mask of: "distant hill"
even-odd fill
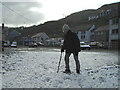
[[[25,28],[22,30],[19,28],[14,28],[18,31],[22,33],[22,34],[21,38],[22,37],[30,35],[31,36],[38,33],[43,32],[47,33],[49,37],[60,37],[63,35],[62,31],[62,27],[64,23],[68,24],[71,28],[75,28],[73,27],[84,25],[84,26],[89,24],[93,25],[93,24],[97,27],[99,27],[105,25],[109,25],[109,20],[111,17],[118,16],[118,10],[120,2],[118,2],[116,3],[108,4],[104,5],[101,7],[97,9],[93,9],[85,10],[78,12],[76,12],[66,17],[56,21],[50,21],[43,23],[45,24],[36,25],[38,26],[33,26]]]

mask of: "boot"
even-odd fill
[[[80,70],[76,70],[77,73],[80,74]]]
[[[62,73],[70,73],[72,72],[68,69],[67,71],[67,69]]]

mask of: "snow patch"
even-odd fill
[[[21,50],[23,51],[17,51],[14,53],[6,55],[7,54],[3,54],[2,63],[2,69],[0,73],[0,77],[1,76],[4,78],[0,78],[1,83],[0,86],[2,85],[3,88],[118,88],[118,75],[119,77],[118,69],[120,69],[120,66],[115,64],[113,62],[118,60],[115,55],[113,57],[112,54],[95,52],[80,52],[79,57],[80,62],[81,66],[81,73],[79,74],[76,73],[75,68],[75,62],[72,55],[70,57],[70,68],[73,73],[69,75],[61,72],[65,69],[64,61],[64,57],[63,57],[61,62],[60,69],[59,73],[57,73],[57,69],[60,56],[60,50],[56,49],[58,50],[56,53],[56,50],[49,50],[49,52],[45,51],[27,51]],[[63,53],[63,56],[66,54],[64,53]]]

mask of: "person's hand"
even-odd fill
[[[64,49],[61,49],[61,52],[64,52]]]

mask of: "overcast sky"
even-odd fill
[[[3,22],[6,24],[4,25],[15,26],[19,26],[24,25],[22,26],[37,25],[48,21],[57,20],[63,18],[66,16],[71,14],[72,13],[80,11],[87,9],[96,9],[100,7],[105,4],[116,3],[114,2],[119,2],[119,0],[0,0],[3,3],[1,4],[0,2],[0,13],[1,11],[0,18],[0,23]]]

